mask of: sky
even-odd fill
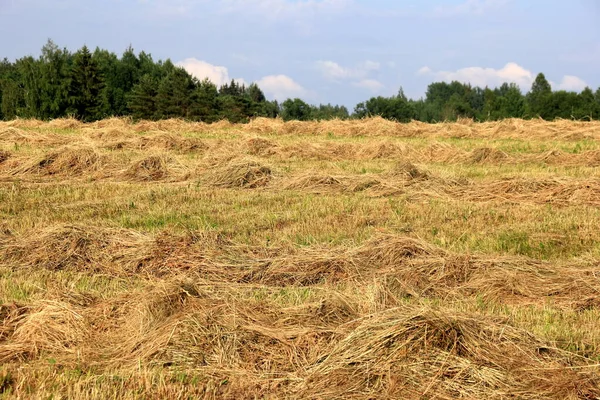
[[[422,98],[430,82],[456,80],[480,86],[495,87],[506,81],[518,83],[524,93],[528,91],[537,73],[543,72],[555,90],[581,91],[586,85],[595,90],[600,86],[600,0],[450,0],[446,1],[424,0],[56,0],[0,0],[0,58],[16,59],[28,55],[39,56],[41,48],[49,38],[61,47],[74,51],[85,45],[91,48],[99,47],[120,54],[131,45],[135,50],[150,53],[155,60],[168,58],[200,79],[207,77],[219,85],[234,79],[247,84],[255,81],[270,99],[282,100],[299,97],[312,104],[328,103],[346,105],[351,111],[357,103],[375,96],[393,96],[401,86],[408,97]]]

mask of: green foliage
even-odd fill
[[[460,118],[470,118],[480,121],[500,120],[506,118],[542,118],[550,120],[557,118],[584,120],[597,119],[600,114],[600,87],[595,92],[586,87],[581,93],[553,91],[544,74],[538,74],[529,92],[525,96],[515,83],[504,83],[498,88],[481,88],[458,82],[434,82],[429,85],[424,98],[416,100],[408,99],[401,87],[396,95],[389,97],[377,96],[357,104],[351,116],[346,106],[327,104],[312,105],[299,98],[289,99],[280,104],[276,101],[269,101],[256,83],[247,86],[234,80],[219,87],[207,79],[200,81],[170,61],[154,61],[151,55],[142,51],[136,54],[130,45],[120,57],[114,53],[98,48],[92,53],[85,46],[73,54],[49,40],[42,48],[40,58],[29,56],[11,62],[6,59],[0,62],[0,119],[35,118],[47,120],[72,115],[85,121],[91,121],[112,116],[131,116],[136,119],[182,118],[209,123],[224,119],[234,122],[246,122],[255,117],[281,117],[285,120],[320,120],[358,118],[377,116],[400,122],[415,120],[427,122],[454,121]]]
[[[312,110],[311,106],[299,98],[292,99],[288,99],[282,103],[282,110],[281,115],[284,120],[295,120],[304,121],[312,119]]]
[[[97,63],[92,57],[87,46],[85,46],[76,53],[73,62],[70,75],[70,83],[68,91],[70,106],[67,111],[72,113],[77,117],[85,121],[91,121],[101,118],[100,111],[101,100],[100,94],[104,86],[103,78],[99,70]]]

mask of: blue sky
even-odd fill
[[[43,0],[0,0],[0,58],[7,57],[12,60],[27,55],[37,56],[48,38],[73,51],[85,44],[92,48],[98,46],[120,54],[131,44],[135,50],[150,52],[155,60],[169,58],[200,78],[207,77],[219,84],[234,78],[247,83],[257,82],[270,98],[300,97],[312,103],[344,104],[350,107],[373,96],[395,94],[401,85],[409,97],[422,98],[429,82],[443,80],[457,80],[483,86],[496,86],[505,81],[516,82],[527,92],[537,72],[544,72],[554,88],[579,91],[587,85],[595,89],[600,86],[600,2],[593,0],[554,1],[550,0],[458,0],[454,1],[328,0]]]

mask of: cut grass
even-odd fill
[[[134,123],[126,119],[111,119],[86,125],[71,119],[46,122],[23,120],[0,122],[0,398],[453,398],[600,399],[600,284],[597,261],[600,256],[600,142],[598,123],[505,120],[497,123],[399,124],[377,118],[359,121],[287,122],[259,118],[246,125],[189,123],[179,120]]]

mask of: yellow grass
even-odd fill
[[[179,120],[152,122],[114,118],[85,125],[75,120],[0,122],[0,398],[165,398],[452,399],[456,398],[599,399],[600,390],[600,122],[506,120],[493,123],[395,123],[377,118],[358,121],[305,122],[256,119],[245,125],[189,123]]]

